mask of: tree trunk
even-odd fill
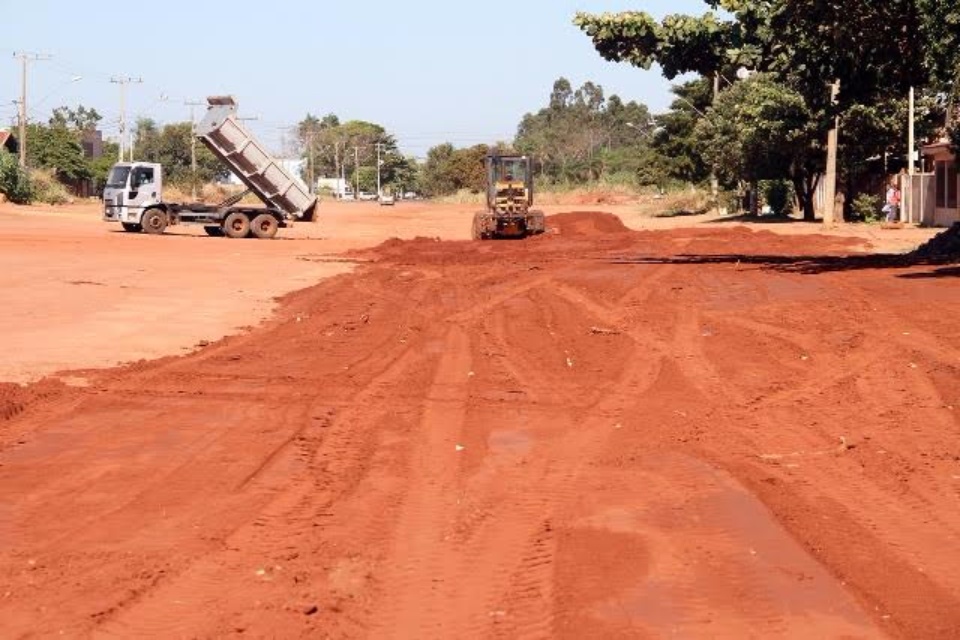
[[[803,220],[810,222],[815,221],[814,196],[818,182],[818,177],[814,176],[798,174],[794,174],[792,179],[798,203],[803,213]]]

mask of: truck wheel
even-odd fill
[[[166,213],[162,210],[155,207],[144,212],[141,219],[141,224],[144,232],[151,234],[162,234],[167,226],[168,223]]]
[[[124,231],[134,233],[141,232],[142,228],[140,224],[124,222],[121,222]]]
[[[256,237],[262,239],[271,239],[275,237],[278,231],[279,226],[277,221],[271,214],[260,214],[254,218],[251,224],[251,230]]]
[[[250,220],[244,213],[238,212],[234,212],[227,215],[223,223],[223,230],[226,235],[231,238],[243,238],[247,236],[250,230]]]
[[[222,227],[218,226],[205,226],[204,229],[207,235],[214,237],[224,237],[224,231]]]

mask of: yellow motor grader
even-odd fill
[[[472,237],[476,240],[511,237],[522,237],[545,232],[544,212],[529,209],[533,203],[533,180],[531,159],[527,156],[517,155],[491,154],[486,156],[485,163],[487,178],[486,211],[476,213],[473,218]]]

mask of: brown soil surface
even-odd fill
[[[437,239],[469,234],[468,218],[398,211],[331,219],[353,271],[285,296],[272,320],[184,356],[60,375],[84,384],[0,385],[0,636],[319,637],[856,637],[955,638],[960,627],[960,423],[960,290],[950,269],[853,255],[864,243],[834,234],[798,237],[722,224],[661,231],[629,231],[602,212],[550,217],[550,232],[524,241],[476,242]],[[90,244],[77,249],[78,280],[128,265],[159,258],[219,269],[206,252],[233,252],[283,278],[283,264],[333,260],[309,227],[288,243],[90,233]],[[57,298],[58,289],[34,301],[65,324],[80,300]],[[205,295],[177,270],[187,300]],[[378,223],[381,237],[407,237],[367,249]],[[74,333],[77,342],[96,339],[85,324]],[[37,239],[34,251],[57,252]]]

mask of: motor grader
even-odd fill
[[[486,198],[486,211],[476,213],[473,219],[472,236],[476,241],[494,238],[521,237],[545,232],[544,212],[529,209],[533,203],[533,180],[531,159],[526,155],[488,154],[485,159],[485,165],[487,181]]]

